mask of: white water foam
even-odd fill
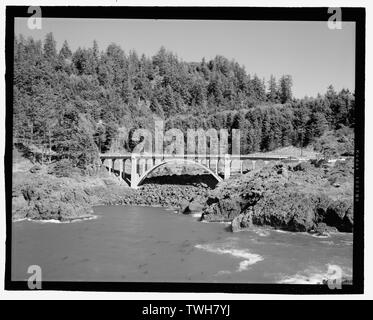
[[[231,274],[232,272],[228,270],[223,270],[219,271],[214,275],[218,276],[222,275]]]
[[[303,232],[296,232],[288,231],[280,229],[274,229],[272,230],[278,233],[282,233],[292,235],[294,235],[298,233],[300,234]]]
[[[243,258],[244,260],[240,262],[239,267],[238,265],[237,271],[240,272],[248,269],[248,267],[260,261],[264,260],[265,259],[261,256],[257,254],[250,253],[247,249],[236,249],[231,247],[214,245],[215,244],[197,244],[195,247],[206,251],[218,254],[227,254],[232,256],[236,258]]]
[[[353,241],[351,240],[352,241],[345,240],[340,241],[344,244],[342,245],[353,245]]]
[[[205,220],[200,221],[203,223],[211,224],[210,223],[222,224],[226,225],[230,225],[231,223],[232,222],[226,221],[218,221],[214,222],[216,221],[213,222]]]
[[[193,217],[201,218],[202,214],[203,213],[190,213],[192,214],[188,214]]]
[[[294,275],[290,276],[283,276],[277,283],[284,284],[323,284],[323,280],[324,281],[330,278],[329,267],[338,267],[342,269],[342,276],[348,278],[352,277],[352,273],[350,269],[343,268],[337,265],[327,264],[325,269],[315,268],[315,267],[307,269]]]
[[[321,241],[321,243],[324,243],[328,245],[332,245],[336,244],[332,241]]]
[[[314,234],[310,234],[312,237],[324,239],[322,238],[329,238],[332,236],[329,234],[322,235]]]
[[[325,274],[318,274],[317,273],[310,275],[306,275],[298,274],[291,276],[287,276],[280,280],[278,283],[283,284],[322,284],[322,282],[325,278]]]
[[[270,235],[270,231],[269,230],[259,229],[254,229],[253,232],[262,237],[266,237]]]
[[[29,221],[31,222],[43,224],[49,224],[47,223],[58,224],[67,224],[72,223],[85,221],[97,219],[99,217],[95,215],[92,215],[92,216],[80,218],[73,219],[66,221],[61,221],[57,219],[51,219],[39,220],[28,218],[24,218],[16,220],[13,220],[13,222]]]
[[[252,263],[248,260],[244,260],[242,261],[241,261],[237,270],[239,272],[243,271],[248,269],[248,268]]]

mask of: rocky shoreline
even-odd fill
[[[320,163],[313,164],[303,163],[293,166],[281,164],[251,172],[238,178],[222,182],[211,194],[207,200],[203,210],[202,220],[210,221],[232,221],[232,231],[239,231],[247,229],[254,225],[259,226],[269,226],[287,231],[310,232],[322,235],[332,231],[353,232],[353,162],[338,162],[333,167]]]
[[[208,183],[202,182],[205,177],[201,175],[196,179],[189,175],[182,176],[174,175],[148,179],[148,183],[138,190],[131,189],[125,183],[121,183],[117,178],[112,176],[103,168],[93,176],[84,176],[77,174],[73,174],[69,177],[57,177],[48,173],[48,168],[32,169],[25,172],[13,174],[12,205],[12,215],[13,221],[26,219],[37,220],[57,220],[63,222],[90,217],[93,213],[92,207],[102,205],[121,205],[154,206],[172,208],[176,210],[182,209],[195,199],[202,201],[206,200],[211,190]],[[183,185],[175,184],[181,179],[187,184]]]
[[[201,220],[209,222],[230,222],[233,232],[245,230],[253,226],[266,226],[289,231],[311,232],[322,235],[332,231],[353,232],[353,162],[348,162],[337,162],[333,167],[320,163],[302,163],[297,165],[279,164],[249,172],[243,175],[221,182],[212,190],[210,177],[202,175],[195,176],[175,174],[164,176],[153,176],[139,190],[133,190],[111,175],[104,169],[92,176],[55,177],[44,170],[30,170],[19,175],[13,173],[12,211],[14,220],[24,219],[43,220],[56,220],[64,222],[91,216],[93,205],[121,205],[158,206],[178,209],[179,213],[187,214],[194,213],[201,213]]]

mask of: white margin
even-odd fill
[[[371,212],[373,208],[371,200],[373,196],[367,182],[372,180],[373,168],[368,165],[369,161],[365,161],[365,282],[365,295],[296,295],[244,294],[202,293],[142,293],[132,292],[128,293],[78,292],[32,291],[4,291],[5,247],[5,184],[3,176],[4,168],[5,134],[5,5],[19,5],[28,6],[32,5],[47,6],[59,5],[90,6],[247,6],[268,7],[273,6],[282,7],[366,7],[366,99],[365,104],[366,123],[373,119],[372,110],[373,103],[372,90],[367,90],[367,88],[372,88],[372,82],[369,76],[373,69],[372,62],[367,58],[373,56],[372,34],[373,8],[372,1],[337,1],[333,0],[325,1],[316,0],[312,1],[287,1],[281,0],[273,1],[263,0],[259,1],[217,0],[191,0],[187,1],[177,0],[152,1],[148,0],[117,0],[108,0],[104,1],[90,0],[61,1],[51,0],[43,0],[15,1],[5,0],[0,9],[1,32],[0,45],[1,74],[2,78],[0,86],[1,98],[0,118],[1,122],[0,129],[0,148],[2,156],[0,163],[1,180],[0,189],[0,299],[122,299],[217,299],[237,300],[242,299],[273,299],[286,300],[295,298],[300,300],[315,299],[342,299],[373,299],[373,277],[369,270],[373,270],[373,257],[372,253],[373,235],[371,231],[373,227]],[[372,159],[373,155],[373,139],[368,139],[373,136],[373,126],[366,126],[365,137],[365,160]]]

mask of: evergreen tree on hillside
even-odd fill
[[[285,75],[281,77],[279,85],[279,94],[281,103],[286,103],[291,101],[292,99],[292,92],[291,88],[293,84],[292,79],[293,78],[289,75]]]
[[[55,41],[52,33],[48,33],[46,36],[44,44],[44,55],[46,58],[47,59],[53,59],[56,57],[57,53],[56,45],[56,41]]]
[[[70,59],[72,57],[72,53],[66,40],[65,40],[59,53],[59,56],[65,59]]]
[[[260,80],[258,76],[255,74],[252,80],[250,80],[251,85],[252,95],[256,100],[261,102],[266,100],[265,87],[264,83]]]
[[[270,79],[268,82],[268,89],[267,100],[273,103],[278,103],[279,101],[278,89],[276,81],[276,78],[272,75],[271,74]]]
[[[269,79],[267,93],[264,81],[256,75],[251,75],[238,63],[218,55],[209,61],[203,58],[201,62],[185,62],[163,47],[152,57],[141,56],[134,50],[127,52],[114,43],[100,51],[96,40],[90,48],[78,48],[72,52],[66,40],[57,55],[55,40],[50,32],[43,42],[20,36],[14,39],[14,79],[13,132],[15,138],[24,141],[41,149],[48,145],[55,154],[54,161],[68,158],[76,165],[83,167],[93,162],[99,151],[105,152],[110,149],[120,127],[131,128],[143,127],[151,129],[154,116],[162,117],[168,126],[179,126],[184,132],[189,128],[241,129],[241,148],[245,153],[269,150],[290,144],[306,146],[329,130],[343,130],[354,125],[355,98],[353,93],[344,89],[337,93],[331,86],[324,95],[319,95],[315,98],[292,99],[292,76],[283,75],[277,84],[273,75]]]

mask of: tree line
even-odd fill
[[[325,94],[312,98],[295,99],[292,94],[293,81],[291,75],[284,75],[277,80],[273,75],[267,82],[256,75],[251,75],[238,63],[218,55],[209,61],[185,62],[163,47],[151,58],[132,50],[127,53],[116,44],[111,44],[102,52],[95,41],[90,48],[79,48],[73,52],[65,40],[59,52],[52,33],[48,33],[43,41],[37,41],[31,38],[26,39],[21,35],[14,39],[14,77],[13,134],[17,141],[28,141],[29,145],[46,147],[56,160],[69,158],[75,166],[84,167],[96,161],[98,152],[108,151],[121,128],[133,129],[141,127],[150,128],[155,116],[166,120],[166,126],[178,128],[185,131],[191,127],[241,129],[241,153],[272,150],[279,147],[290,145],[305,146],[328,131],[354,126],[354,93],[344,89],[337,93],[331,85]]]

